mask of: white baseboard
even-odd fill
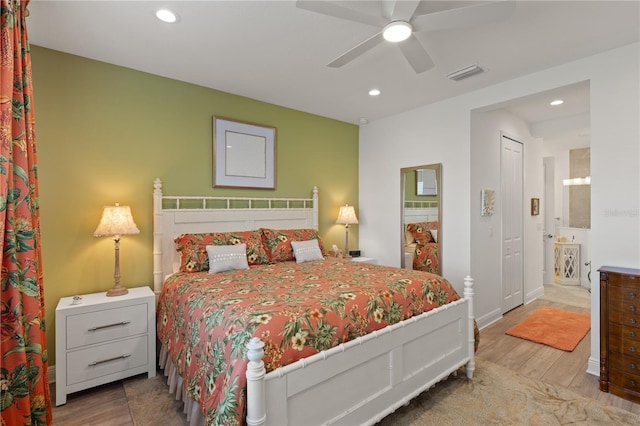
[[[590,357],[588,361],[587,373],[596,376],[600,377],[600,361],[598,358]]]
[[[495,310],[481,317],[476,317],[477,324],[479,329],[481,330],[487,327],[503,318],[500,308]]]

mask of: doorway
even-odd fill
[[[543,199],[543,211],[542,211],[544,223],[543,234],[543,283],[545,285],[554,283],[555,270],[554,247],[554,239],[556,231],[555,204],[555,190],[554,186],[555,180],[555,157],[543,157],[544,186]]]

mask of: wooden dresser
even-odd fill
[[[636,403],[640,403],[640,269],[633,269],[605,266],[599,269],[600,277],[600,318],[601,324],[600,357],[600,391],[611,393]]]

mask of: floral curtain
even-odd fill
[[[28,0],[1,0],[0,45],[1,49],[0,70],[0,229],[2,247],[0,325],[0,416],[2,425],[46,425],[52,423],[51,401],[49,393],[44,304],[42,278],[38,194],[31,59],[26,26]]]

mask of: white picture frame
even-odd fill
[[[214,116],[213,121],[213,187],[275,189],[275,164],[276,128],[227,118]]]

